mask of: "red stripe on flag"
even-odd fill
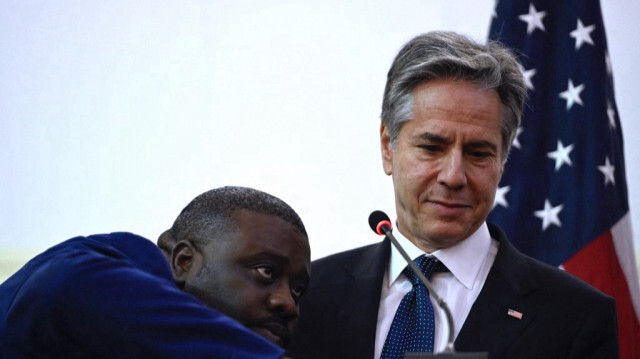
[[[584,280],[606,294],[615,298],[618,314],[620,353],[620,359],[640,359],[640,326],[631,301],[630,291],[616,254],[611,233],[606,232],[577,253],[563,264],[566,271]]]

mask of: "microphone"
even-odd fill
[[[376,210],[371,213],[369,217],[369,224],[371,228],[375,233],[380,235],[384,235],[391,230],[392,226],[391,222],[387,214],[379,210]]]
[[[379,210],[374,210],[369,217],[369,224],[372,230],[377,234],[386,236],[401,254],[412,270],[421,281],[428,291],[430,296],[434,298],[440,308],[445,314],[449,329],[448,342],[445,350],[441,353],[436,354],[428,353],[405,353],[405,359],[413,359],[430,358],[434,357],[455,359],[459,358],[474,359],[487,359],[487,352],[477,353],[456,353],[454,349],[454,324],[451,312],[445,301],[436,293],[428,280],[402,247],[392,233],[392,224],[387,214]]]

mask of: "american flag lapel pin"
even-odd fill
[[[522,319],[523,315],[522,313],[512,309],[508,309],[507,315],[508,313],[508,315],[518,319]]]

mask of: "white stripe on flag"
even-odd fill
[[[620,266],[625,276],[636,315],[640,322],[640,281],[638,277],[638,270],[636,262],[630,214],[628,211],[611,229],[614,245]]]

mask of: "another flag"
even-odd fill
[[[515,49],[519,56],[530,97],[501,182],[489,221],[498,224],[522,252],[556,266],[560,266],[616,299],[618,314],[621,358],[640,358],[640,293],[630,220],[624,161],[622,132],[617,112],[611,67],[599,1],[595,0],[503,0],[496,5],[489,38],[498,40]]]

